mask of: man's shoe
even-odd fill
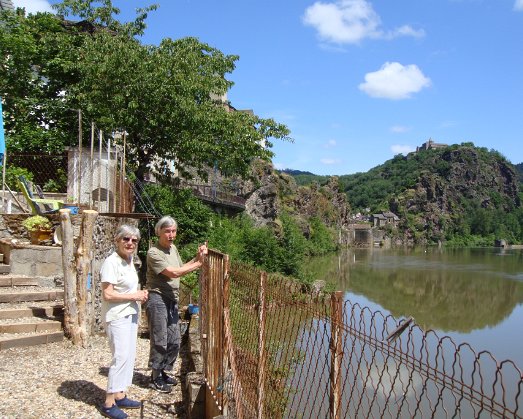
[[[141,406],[141,402],[130,399],[126,396],[123,398],[118,400],[117,398],[115,401],[116,405],[120,408],[135,409],[139,409]]]
[[[150,387],[160,392],[165,393],[169,393],[172,391],[172,387],[165,382],[162,375],[159,375],[156,379],[152,379],[151,382]]]
[[[163,379],[163,380],[166,384],[174,386],[175,385],[178,383],[178,380],[175,378],[168,375],[162,370],[161,375]]]
[[[106,407],[102,404],[99,409],[101,414],[106,417],[113,419],[124,419],[128,418],[128,415],[124,412],[115,404],[114,404],[109,408]]]

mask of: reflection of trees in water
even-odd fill
[[[417,260],[417,265],[394,264],[397,260],[406,255],[383,254],[373,255],[372,251],[347,252],[342,255],[313,261],[315,278],[328,279],[339,278],[338,287],[362,295],[382,306],[396,317],[413,316],[418,324],[424,328],[467,333],[475,329],[479,329],[498,324],[510,314],[518,303],[523,302],[523,282],[507,279],[507,277],[519,278],[521,267],[521,252],[506,256],[496,251],[484,251],[483,255],[474,249],[457,249],[443,255],[439,254],[424,255],[422,260]],[[506,274],[504,279],[500,274],[501,269]]]

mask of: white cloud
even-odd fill
[[[49,2],[45,0],[13,0],[13,5],[14,3],[15,8],[25,8],[27,14],[34,14],[38,12],[49,12],[54,13]]]
[[[395,155],[398,154],[403,154],[405,155],[416,150],[414,147],[407,145],[393,145],[391,146],[391,150]]]
[[[420,69],[415,64],[404,66],[397,62],[387,62],[377,71],[365,74],[365,82],[359,85],[358,88],[372,97],[396,100],[410,98],[412,94],[421,91],[422,89],[431,85],[431,80],[423,75]]]
[[[336,140],[330,139],[332,140],[329,140],[325,145],[324,143],[324,148],[331,148],[336,146],[337,144]]]
[[[410,127],[398,125],[396,125],[391,127],[390,126],[390,131],[394,133],[404,133],[410,131],[411,129]]]
[[[523,11],[523,0],[515,0],[514,6],[514,10],[517,11]]]
[[[339,159],[335,159],[323,158],[319,161],[323,164],[328,165],[336,165],[341,163],[341,160]]]
[[[371,4],[368,0],[340,0],[330,3],[325,3],[318,1],[306,9],[303,18],[304,24],[311,26],[316,29],[321,39],[330,42],[341,44],[355,44],[366,38],[391,39],[400,36],[410,36],[419,37],[424,36],[424,30],[416,30],[407,25],[402,26],[394,30],[387,32],[381,29],[381,20],[378,14],[374,10]]]
[[[401,36],[410,36],[418,38],[424,37],[426,32],[422,29],[416,30],[411,27],[408,25],[404,25],[386,34],[386,38],[390,39],[395,38]]]
[[[447,120],[449,121],[444,121],[440,123],[440,128],[445,128],[443,129],[450,128],[454,127],[458,125],[458,123],[457,121]]]

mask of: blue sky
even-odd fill
[[[130,20],[136,8],[156,3],[161,6],[147,18],[148,28],[142,42],[156,44],[162,39],[194,36],[227,54],[239,55],[236,69],[228,78],[236,83],[227,96],[236,109],[251,109],[261,117],[270,117],[289,126],[294,143],[276,142],[273,150],[276,154],[273,161],[277,169],[291,168],[323,175],[340,175],[366,171],[401,153],[407,153],[431,138],[436,142],[451,144],[466,142],[497,150],[515,164],[523,162],[523,0],[342,0],[338,1],[270,0],[149,0],[119,0],[112,3],[121,9],[121,20]],[[49,10],[53,0],[14,0],[15,5],[26,7],[26,11]]]

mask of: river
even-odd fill
[[[373,248],[369,249],[350,249],[337,254],[310,259],[304,270],[314,278],[337,283],[337,289],[345,291],[345,299],[398,318],[412,316],[418,325],[425,330],[432,329],[440,336],[448,335],[458,344],[467,342],[477,351],[488,350],[499,362],[510,358],[523,370],[523,250],[514,250],[495,248],[467,249],[389,249]]]

